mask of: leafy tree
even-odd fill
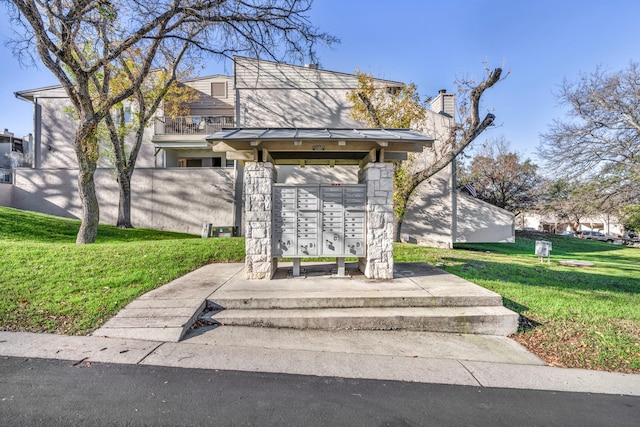
[[[419,95],[415,84],[401,85],[398,91],[389,92],[384,88],[378,86],[373,75],[362,72],[356,68],[356,74],[358,81],[357,89],[347,93],[347,99],[354,106],[350,112],[351,117],[366,122],[370,127],[381,128],[410,128],[412,122],[424,120],[426,113],[425,103],[429,100],[422,101]],[[415,158],[411,153],[407,162],[395,162],[394,167],[394,190],[393,201],[396,218],[404,218],[406,207],[411,195],[411,167]]]
[[[616,72],[608,72],[599,67],[590,74],[580,74],[575,82],[564,81],[557,96],[560,102],[569,108],[566,118],[555,120],[546,134],[542,135],[543,141],[539,149],[539,154],[552,169],[562,171],[570,178],[579,178],[585,181],[598,180],[602,189],[607,186],[606,197],[612,201],[616,199],[620,205],[638,199],[640,182],[640,70],[638,64],[632,62],[626,69]]]
[[[99,212],[94,177],[99,155],[98,144],[98,126],[116,105],[134,96],[156,66],[173,62],[181,55],[205,51],[219,57],[240,53],[277,59],[286,56],[301,60],[313,55],[313,46],[319,42],[333,43],[337,39],[320,32],[310,24],[306,15],[313,0],[259,0],[248,2],[241,0],[170,0],[163,2],[144,0],[133,1],[117,0],[0,0],[6,6],[15,25],[14,52],[21,61],[32,59],[33,46],[41,61],[56,77],[66,92],[77,115],[77,126],[73,143],[79,168],[78,185],[82,209],[81,225],[76,243],[92,243],[96,240]],[[126,84],[116,84],[113,77],[123,62],[135,57],[138,67],[130,69]]]
[[[640,231],[640,205],[631,205],[621,208],[620,213],[621,221],[626,231],[627,230],[631,230]]]
[[[111,145],[113,156],[113,162],[119,187],[119,202],[117,226],[121,228],[134,228],[131,219],[131,181],[139,151],[142,144],[145,130],[152,121],[161,104],[164,100],[164,113],[168,116],[175,116],[188,113],[182,106],[197,97],[197,92],[192,88],[178,83],[177,74],[180,57],[165,69],[154,71],[143,84],[137,88],[133,97],[123,102],[116,104],[105,117],[106,131]],[[135,61],[122,61],[118,76],[113,80],[126,82],[137,66]],[[126,108],[131,109],[127,115]]]
[[[480,116],[480,103],[483,93],[501,80],[502,69],[487,70],[485,78],[479,83],[467,78],[458,81],[458,87],[461,100],[458,107],[459,121],[451,121],[448,134],[444,136],[441,150],[436,152],[432,163],[415,165],[416,156],[411,156],[408,161],[396,165],[395,170],[394,210],[397,222],[397,239],[399,240],[401,226],[410,198],[417,187],[451,163],[465,148],[493,123],[495,116],[489,112],[481,121]],[[347,99],[354,104],[350,114],[354,119],[364,121],[369,127],[408,127],[424,118],[426,101],[421,101],[414,84],[403,86],[400,91],[388,93],[385,88],[375,84],[372,76],[361,73],[357,70],[358,80],[358,87],[347,95]]]
[[[511,211],[516,215],[534,206],[538,198],[538,189],[540,178],[537,172],[538,167],[529,158],[521,162],[519,154],[509,150],[509,144],[503,137],[488,141],[478,154],[473,157],[468,170],[462,169],[458,176],[460,185],[473,185],[478,198],[498,207]]]

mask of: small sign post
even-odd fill
[[[548,263],[550,263],[550,253],[552,249],[552,242],[548,241],[540,240],[535,241],[535,254],[539,257],[539,261],[542,263],[544,257],[548,257],[547,258]]]

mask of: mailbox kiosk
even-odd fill
[[[246,238],[245,277],[249,280],[271,278],[276,270],[278,258],[288,257],[294,259],[294,275],[299,275],[301,257],[336,257],[338,264],[338,275],[344,275],[344,257],[358,258],[358,269],[369,279],[388,279],[393,277],[393,166],[395,162],[408,159],[408,154],[421,152],[425,146],[432,146],[433,138],[408,129],[339,128],[235,128],[223,129],[205,138],[215,152],[226,152],[226,158],[239,161],[244,167],[243,176],[244,204],[242,213]],[[286,185],[277,183],[277,170],[278,166],[326,166],[332,167],[358,166],[357,184],[333,185]]]
[[[344,257],[365,257],[366,185],[358,184],[336,185],[293,185],[275,184],[273,194],[273,255],[277,258],[294,258],[293,276],[300,276],[300,259],[312,257],[336,257],[338,266],[338,276],[345,276]]]

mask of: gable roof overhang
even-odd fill
[[[227,159],[246,161],[267,161],[277,165],[357,165],[362,166],[369,162],[389,162],[407,159],[407,154],[411,152],[421,152],[425,146],[430,147],[435,138],[407,129],[388,129],[368,128],[364,129],[316,128],[235,128],[223,129],[205,138],[211,144],[214,151],[227,153]]]

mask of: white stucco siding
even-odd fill
[[[244,58],[235,58],[235,86],[238,98],[237,124],[241,127],[312,127],[354,128],[365,127],[365,123],[349,118],[349,111],[352,107],[345,95],[357,87],[358,81],[355,75],[319,69]],[[403,83],[388,80],[376,79],[376,84],[381,87],[389,86],[398,87]]]
[[[314,89],[328,89],[332,88],[348,90],[356,87],[357,79],[356,75],[337,72],[266,61],[259,61],[249,58],[235,57],[235,88],[240,89],[261,88],[284,89]]]
[[[246,89],[239,91],[240,103],[238,123],[242,127],[306,127],[357,128],[365,126],[362,122],[354,120],[349,116],[350,106],[346,99],[347,90],[339,89],[313,89],[291,90],[261,89]]]
[[[37,100],[41,107],[41,135],[40,139],[41,169],[65,169],[77,167],[77,159],[74,147],[74,140],[77,123],[73,117],[71,104],[68,99],[54,98],[42,98]]]
[[[0,206],[11,207],[13,206],[13,188],[12,184],[4,183],[0,183]]]
[[[451,234],[453,216],[451,198],[451,192],[450,167],[447,167],[428,180],[419,185],[408,205],[406,214],[401,226],[401,238],[406,241],[423,245],[448,248],[452,246],[453,242]]]
[[[235,92],[233,86],[233,78],[229,76],[218,75],[214,75],[186,81],[184,84],[196,89],[198,95],[197,99],[188,104],[190,110],[188,115],[198,116],[199,115],[205,116],[212,115],[212,116],[225,115],[233,116],[235,109]],[[218,89],[225,88],[221,93],[214,93],[213,88],[215,84]]]
[[[177,168],[175,169],[136,169],[132,181],[132,223],[137,227],[200,234],[203,223],[207,222],[219,226],[234,226],[234,190],[235,170],[224,168]],[[20,169],[16,172],[16,179],[13,191],[13,207],[65,217],[79,218],[82,212],[77,189],[77,170],[44,170]],[[118,204],[118,188],[111,169],[97,169],[95,179],[100,209],[100,223],[116,224]]]
[[[511,243],[515,242],[515,215],[512,213],[461,193],[457,194],[457,205],[458,211],[455,243],[479,243],[494,242]]]
[[[306,166],[302,168],[298,166],[277,166],[277,182],[287,184],[358,184],[358,174],[359,168],[356,166],[337,166],[333,168],[326,166]]]

